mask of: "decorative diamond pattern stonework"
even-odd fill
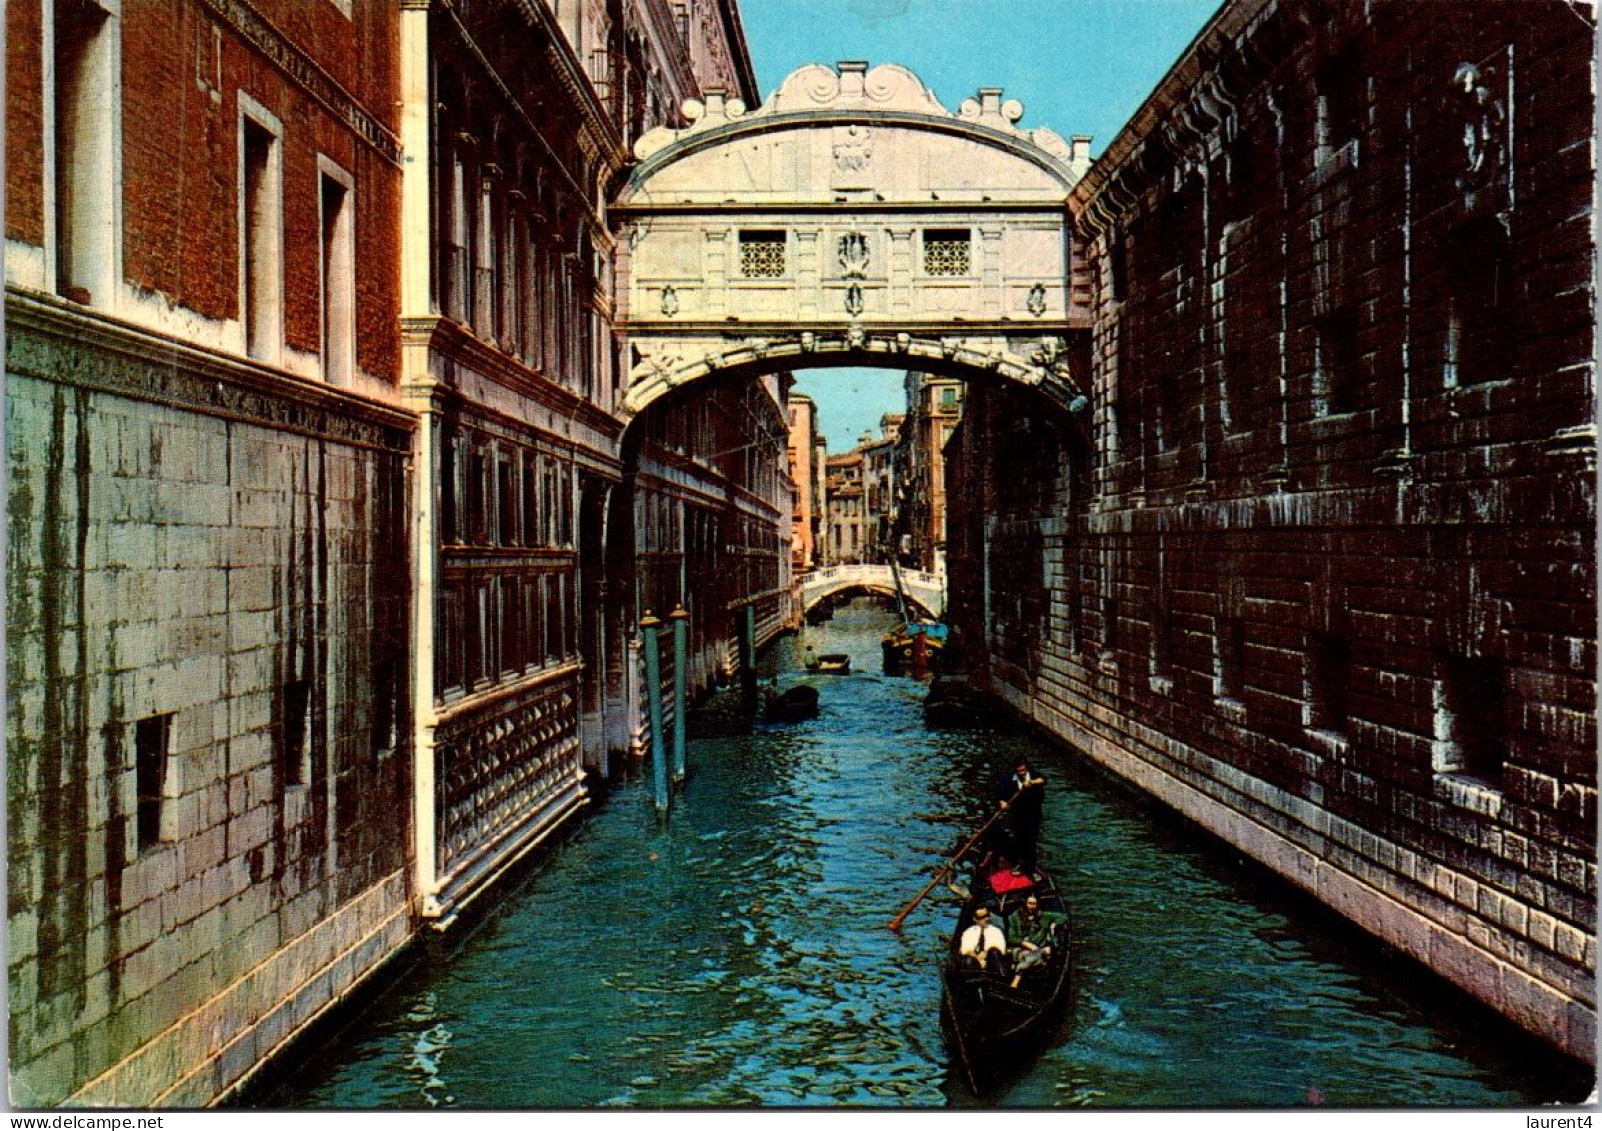
[[[740,242],[740,257],[741,275],[746,278],[783,278],[786,269],[785,240],[782,233],[772,234],[750,235],[742,234]]]
[[[933,276],[964,276],[970,273],[970,242],[966,239],[924,239],[924,266],[926,274]]]

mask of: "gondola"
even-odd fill
[[[925,724],[932,728],[960,729],[991,725],[997,722],[999,717],[992,698],[974,686],[966,676],[941,675],[932,680],[924,701]]]
[[[812,718],[818,714],[819,693],[817,688],[804,684],[797,684],[780,693],[770,689],[767,694],[766,713],[769,722],[794,722]]]
[[[1026,1065],[1051,1035],[1068,998],[1070,951],[1068,909],[1049,874],[1041,867],[1031,876],[1014,876],[1007,868],[975,879],[973,896],[963,907],[950,941],[943,969],[942,1026],[953,1057],[976,1095],[984,1094]],[[1037,895],[1043,912],[1061,917],[1054,929],[1055,944],[1047,961],[1021,973],[1014,988],[1011,973],[999,975],[962,967],[958,959],[960,939],[981,904],[1005,921],[1018,911],[1029,893]],[[1009,939],[1009,958],[1017,957],[1011,929],[1005,928]]]

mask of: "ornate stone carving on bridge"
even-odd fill
[[[784,369],[863,364],[983,375],[1033,388],[1064,407],[1084,396],[1065,363],[1034,359],[1043,339],[1059,341],[1087,323],[1069,310],[1066,197],[1089,162],[1087,138],[1068,146],[1050,130],[1022,130],[1023,103],[985,88],[953,114],[905,67],[849,63],[805,66],[788,77],[764,104],[750,111],[714,90],[688,110],[688,128],[651,131],[636,144],[642,160],[610,212],[617,227],[638,235],[619,267],[618,287],[628,297],[616,327],[636,359],[620,411],[632,415],[674,387],[714,371],[770,373]]]

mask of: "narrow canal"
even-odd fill
[[[874,605],[857,603],[770,653],[782,687],[805,677],[823,691],[818,719],[690,743],[691,776],[667,824],[655,816],[648,773],[619,788],[467,937],[405,977],[261,1103],[276,1107],[566,1107],[747,1105],[998,1106],[1518,1105],[1584,1099],[1590,1073],[1438,985],[1413,966],[1181,826],[1179,820],[1058,750],[1024,736],[926,731],[918,682],[880,675],[878,640],[891,619]],[[986,781],[1023,744],[1050,781],[1042,850],[1076,909],[1074,996],[1057,1039],[1003,1092],[977,1100],[949,1067],[938,1021],[940,959],[955,899],[931,897],[896,934],[884,926],[981,818]],[[852,654],[855,675],[803,677],[797,658],[803,644]]]

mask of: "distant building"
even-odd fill
[[[788,420],[788,452],[790,472],[795,488],[792,540],[792,562],[797,571],[810,570],[819,564],[819,552],[824,520],[823,500],[824,467],[818,456],[821,441],[817,431],[816,403],[807,395],[791,391],[786,394],[786,409]]]
[[[868,548],[865,552],[865,560],[881,563],[887,562],[894,552],[895,534],[897,474],[897,445],[903,417],[899,414],[885,414],[880,421],[880,437],[862,445],[865,508],[864,513],[864,535]]]
[[[900,520],[902,543],[899,549],[904,563],[928,571],[943,570],[946,547],[946,502],[945,447],[961,419],[964,393],[963,381],[910,371],[905,378],[907,413],[900,432],[900,461],[899,476],[905,500]]]
[[[863,459],[861,449],[857,448],[847,453],[829,456],[827,462],[829,554],[831,564],[857,564],[863,562],[866,548],[865,529],[866,502],[863,481]]]

